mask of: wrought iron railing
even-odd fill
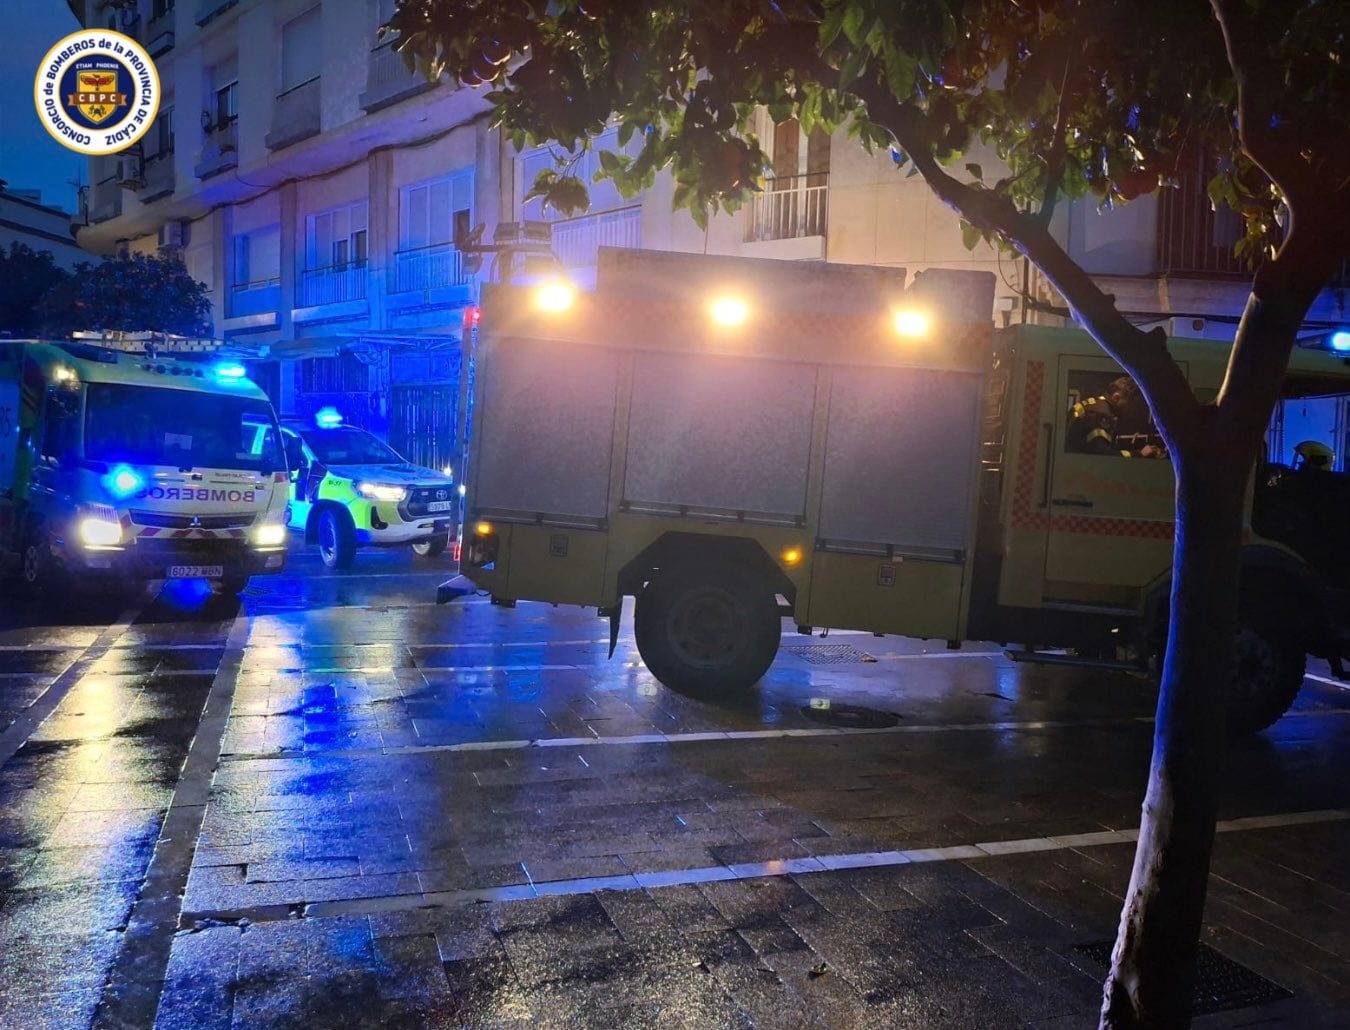
[[[277,149],[317,134],[321,127],[321,78],[317,77],[291,88],[277,96],[273,110],[272,127],[263,141],[269,149]]]
[[[788,239],[826,235],[828,215],[828,172],[768,179],[765,191],[754,195],[750,205],[746,233],[747,242]]]
[[[395,252],[394,292],[422,291],[466,284],[470,278],[464,271],[462,256],[452,243],[443,243]]]
[[[306,270],[301,273],[297,293],[297,307],[307,307],[363,300],[367,297],[367,266],[365,261]]]
[[[552,223],[552,249],[565,267],[572,268],[594,266],[597,262],[598,249],[602,246],[633,248],[641,247],[642,210],[640,205]]]
[[[1243,234],[1243,224],[1239,215],[1225,206],[1215,210],[1208,193],[1208,184],[1218,169],[1217,159],[1212,154],[1198,153],[1181,162],[1174,177],[1174,185],[1159,190],[1156,242],[1156,273],[1162,276],[1249,276],[1252,272],[1246,260],[1235,255],[1234,246]]]
[[[280,305],[280,280],[278,276],[235,284],[230,287],[228,313],[229,317],[237,317],[254,315],[277,311]]]

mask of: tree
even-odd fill
[[[211,330],[211,305],[205,285],[192,279],[181,262],[136,254],[95,265],[84,263],[77,265],[72,276],[54,285],[41,299],[39,310],[44,335],[65,336],[75,331],[148,331],[192,337],[207,336]]]
[[[1174,460],[1177,517],[1168,637],[1138,848],[1103,1000],[1102,1026],[1185,1026],[1208,876],[1224,735],[1221,692],[1237,622],[1243,497],[1297,332],[1311,303],[1350,251],[1350,135],[1343,130],[1350,97],[1350,68],[1343,58],[1350,29],[1350,3],[1333,0],[752,0],[403,0],[389,24],[405,54],[422,56],[433,78],[448,70],[468,86],[487,84],[496,117],[517,147],[557,141],[565,155],[536,181],[533,193],[563,209],[585,207],[585,186],[572,174],[575,158],[614,118],[621,148],[640,139],[637,154],[601,153],[601,174],[631,194],[667,168],[675,181],[674,203],[702,222],[719,209],[733,210],[762,183],[768,159],[750,130],[754,111],[764,107],[776,121],[796,116],[806,131],[843,125],[866,147],[886,147],[962,218],[969,245],[982,239],[1030,258],[1064,297],[1077,320],[1140,384]],[[1220,395],[1204,404],[1195,397],[1160,332],[1136,329],[1057,241],[1050,220],[1062,199],[1088,197],[1110,206],[1165,186],[1181,158],[1205,148],[1226,158],[1210,196],[1241,214],[1247,231],[1239,247],[1256,269]],[[992,177],[973,161],[957,172],[955,164],[977,143],[993,151],[1003,167]]]
[[[20,242],[12,242],[7,254],[0,249],[0,335],[7,335],[12,338],[29,338],[38,335],[40,324],[37,311],[38,303],[45,292],[68,278],[68,274],[56,264],[50,251],[37,251]]]

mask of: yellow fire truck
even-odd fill
[[[68,586],[138,584],[161,579],[202,579],[216,582],[224,592],[239,592],[253,574],[280,572],[284,568],[289,480],[272,405],[239,363],[198,355],[178,357],[79,342],[0,341],[0,565],[17,572],[28,592],[60,597]],[[252,447],[259,425],[271,427],[266,447]]]
[[[597,607],[616,636],[624,596],[634,596],[636,645],[649,669],[663,683],[682,690],[744,689],[765,674],[779,645],[782,616],[800,629],[843,628],[948,641],[985,640],[1021,645],[1014,658],[1142,669],[1163,647],[1174,519],[1173,470],[1149,417],[1121,401],[1133,385],[1084,332],[1043,327],[992,328],[992,275],[930,269],[906,288],[904,270],[602,250],[595,293],[579,294],[563,283],[491,288],[484,302],[479,413],[469,471],[464,575],[441,586],[441,602],[481,589],[508,607],[520,599]],[[1280,717],[1299,691],[1308,652],[1335,660],[1350,647],[1350,572],[1343,551],[1318,535],[1345,512],[1345,476],[1266,466],[1255,479],[1230,720],[1237,729],[1257,729]],[[1286,397],[1350,394],[1346,356],[1300,348],[1291,362]],[[1222,342],[1174,340],[1171,349],[1200,395],[1217,393],[1229,351]]]

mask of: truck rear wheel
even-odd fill
[[[748,689],[762,677],[773,661],[779,645],[781,622],[774,592],[749,571],[737,566],[715,566],[702,563],[660,571],[636,598],[635,633],[639,653],[654,676],[669,688],[693,693]]]
[[[331,507],[325,507],[318,514],[317,533],[320,555],[324,565],[331,569],[346,569],[353,565],[356,549],[355,531],[347,512]]]
[[[1246,617],[1241,616],[1234,644],[1234,665],[1227,698],[1226,719],[1230,735],[1243,735],[1259,732],[1274,723],[1290,708],[1301,688],[1306,668],[1306,654],[1301,644],[1286,632],[1281,632],[1277,627]]]
[[[51,551],[45,534],[36,534],[30,537],[23,550],[20,573],[23,590],[30,597],[54,597],[66,591],[70,585],[68,576]]]

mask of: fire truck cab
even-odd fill
[[[1163,647],[1174,518],[1172,469],[1145,409],[1084,431],[1084,420],[1128,388],[1121,370],[1081,331],[1030,326],[992,330],[993,276],[931,269],[907,284],[904,270],[602,249],[596,292],[582,295],[559,283],[487,290],[482,325],[480,414],[469,469],[463,576],[441,587],[443,601],[480,589],[507,606],[521,600],[596,606],[616,634],[624,597],[632,596],[638,649],[656,679],[684,690],[744,689],[762,677],[775,656],[785,615],[804,632],[824,627],[943,640],[991,640],[1020,646],[1020,658],[1142,669]],[[1284,713],[1302,682],[1306,652],[1333,658],[1349,649],[1350,581],[1302,544],[1263,492],[1282,472],[1267,469],[1258,483],[1245,565],[1243,622],[1231,720],[1242,730],[1262,727]],[[1350,394],[1350,372],[1343,355],[1299,350],[1285,386],[1290,396]],[[1171,348],[1200,396],[1218,390],[1229,351],[1221,342],[1175,340]]]

